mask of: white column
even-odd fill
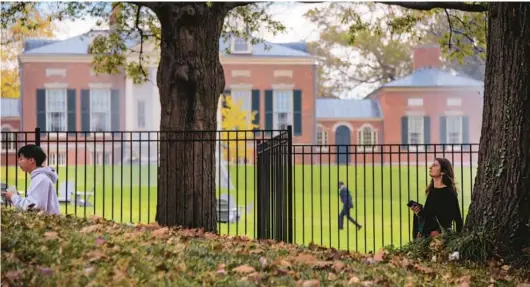
[[[151,118],[150,122],[151,122],[150,130],[158,131],[160,130],[160,126],[161,108],[159,90],[157,86],[157,68],[151,68],[150,71],[152,75],[151,80],[152,78],[152,96],[153,102],[152,100],[151,110],[149,113],[149,117]]]
[[[136,122],[134,119],[134,115],[136,110],[135,107],[136,102],[135,99],[134,94],[134,90],[133,92],[134,86],[132,81],[133,80],[128,77],[126,78],[125,95],[125,120],[126,118],[125,126],[125,130],[127,131],[131,131],[135,130],[135,126]]]

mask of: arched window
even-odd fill
[[[5,152],[16,152],[16,134],[8,127],[6,126],[1,128],[1,135],[2,151]]]
[[[373,128],[373,126],[369,124],[364,124],[358,131],[358,144],[364,146],[359,147],[360,152],[361,151],[370,151],[375,150],[378,148],[374,145],[378,145],[377,136],[377,130]]]
[[[322,145],[320,148],[321,151],[327,151],[328,149],[327,144],[328,146],[328,132],[321,126],[317,126],[317,143],[318,145]]]

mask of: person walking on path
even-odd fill
[[[340,181],[339,184],[339,190],[341,202],[343,203],[343,207],[342,210],[339,215],[339,230],[343,230],[344,217],[345,217],[351,222],[356,225],[357,229],[358,230],[359,230],[363,227],[356,220],[351,217],[350,212],[353,207],[353,203],[352,198],[350,192],[347,187],[346,187],[342,181]]]

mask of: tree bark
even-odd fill
[[[217,125],[216,118],[218,100],[225,86],[224,74],[219,57],[219,41],[225,17],[229,10],[221,3],[212,3],[212,7],[207,7],[206,3],[168,3],[154,5],[150,7],[157,15],[161,24],[161,51],[157,77],[161,103],[160,144],[160,156],[158,178],[158,196],[156,220],[160,225],[171,226],[180,226],[188,228],[203,228],[207,231],[216,232],[216,225],[214,139]]]
[[[503,2],[489,2],[489,19],[485,89],[485,96],[479,156],[479,164],[469,214],[466,221],[466,230],[484,231],[494,237],[498,255],[513,262],[521,262],[524,247],[530,247],[530,5],[525,3]]]

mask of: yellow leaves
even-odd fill
[[[221,133],[221,140],[225,140],[222,144],[224,158],[230,161],[236,161],[242,159],[251,157],[251,148],[253,146],[252,142],[246,142],[245,139],[250,140],[253,138],[253,133],[250,131],[259,126],[253,124],[252,122],[256,116],[256,113],[249,110],[244,110],[241,101],[234,101],[232,97],[228,95],[221,95],[221,101],[224,101],[224,105],[221,109],[222,118],[223,116],[221,127],[225,132]],[[227,131],[239,131],[237,132],[226,132]]]

